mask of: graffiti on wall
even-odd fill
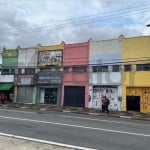
[[[129,88],[128,86],[127,91],[127,96],[140,96],[140,111],[143,112],[150,112],[150,88],[148,87],[138,87],[132,88],[134,87]]]
[[[101,98],[102,96],[106,96],[110,101],[109,109],[113,111],[121,111],[121,99],[118,95],[118,88],[116,87],[93,87],[93,91],[92,106],[94,108],[101,109],[102,101],[101,103]]]
[[[53,50],[49,51],[41,51],[39,52],[38,61],[39,66],[48,66],[46,65],[51,66],[49,65],[61,66],[62,64],[62,50]]]
[[[150,92],[148,93],[144,93],[141,98],[141,107],[143,108],[140,108],[144,111],[142,112],[150,112]]]
[[[92,103],[93,91],[93,86],[89,86],[89,97],[88,104],[88,108],[92,108]]]

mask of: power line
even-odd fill
[[[135,62],[147,62],[144,64],[150,64],[150,56],[149,59],[141,59],[135,60],[121,61],[122,60],[114,62],[110,63],[112,62],[102,63],[94,63],[93,64],[91,63],[86,64],[89,66],[97,66],[110,65],[121,64],[119,65],[123,64],[123,65],[127,63],[130,64],[131,62],[131,64]],[[35,67],[39,68],[37,67],[41,68],[38,66],[38,62],[36,65],[30,66],[32,65],[28,66],[22,65],[22,66],[18,64],[16,65],[5,65],[1,64],[3,68],[4,67],[27,67],[27,68],[31,67]],[[79,64],[75,65],[63,65],[63,62],[61,67],[72,66],[86,66],[84,65],[77,65]],[[27,63],[27,65],[28,65],[32,63]],[[80,61],[80,63],[82,62],[84,61]],[[50,67],[52,66],[48,66],[46,67]],[[69,61],[68,63],[70,63]],[[55,65],[54,66],[55,68]]]
[[[73,18],[71,23],[76,25],[80,25],[90,23],[99,22],[109,19],[109,20],[115,18],[116,20],[116,17],[122,17],[123,14],[126,14],[127,15],[123,15],[125,16],[132,15],[140,13],[142,13],[138,11],[144,10],[145,13],[145,9],[149,9],[150,7],[144,7],[146,8],[137,9],[139,10],[134,10],[134,13],[127,14],[126,13],[130,13],[128,12],[130,11],[122,12],[119,14],[105,15],[107,16],[99,17],[99,16],[95,18],[91,18],[80,20],[73,20]],[[73,27],[70,25],[70,21],[69,23],[67,22],[63,23],[59,23],[61,24],[52,25],[47,27],[42,26],[44,27],[30,28],[23,29],[16,31],[12,32],[8,32],[0,34],[0,36],[6,36],[18,34],[23,33],[25,33],[38,32],[42,30],[51,30],[63,28],[68,27]]]
[[[140,6],[141,9],[133,10],[132,11],[137,11],[143,9],[146,9],[150,7],[148,7],[147,6],[149,6],[150,4],[150,3],[146,4],[145,4],[132,7],[121,9],[116,10],[112,11],[110,11],[103,13],[99,13],[91,15],[83,16],[70,19],[60,20],[54,21],[56,24],[58,22],[59,24],[59,22],[72,21],[86,18],[93,17],[105,14],[109,14],[121,11],[128,10],[130,10],[131,12],[131,9],[139,8]],[[45,26],[46,24],[37,24],[37,25],[23,26],[19,28],[25,28],[28,27],[26,28],[33,27],[38,27],[38,28],[42,26]],[[19,26],[15,26],[18,27],[15,29],[18,29]],[[142,6],[146,6],[146,7],[142,8],[141,7],[144,7]],[[47,23],[48,26],[50,24],[48,23]],[[125,13],[130,12],[128,11]]]
[[[111,62],[113,63],[109,62],[108,63],[104,63],[96,64],[98,63],[93,64],[89,64],[93,66],[104,65],[109,65],[120,64],[124,64],[129,63],[127,64],[137,62],[148,62],[148,60],[150,64],[150,59],[144,60],[146,59],[141,60],[143,59],[139,60],[135,60],[125,61]],[[149,63],[145,63],[147,64]]]

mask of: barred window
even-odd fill
[[[10,72],[10,74],[13,74],[11,75],[15,74],[15,69],[11,69]]]
[[[25,74],[30,75],[31,75],[35,74],[35,69],[33,68],[26,68],[25,70]]]
[[[120,65],[113,65],[112,67],[112,71],[115,72],[119,72],[120,70]]]
[[[69,71],[69,67],[64,67],[63,70],[64,73],[68,73]]]
[[[139,71],[150,71],[150,64],[137,64],[136,66],[136,70]]]
[[[2,74],[5,75],[9,75],[9,69],[2,69]]]
[[[132,70],[131,65],[124,65],[124,71],[131,71]]]
[[[72,67],[72,72],[75,72],[82,73],[86,72],[86,67]]]
[[[93,66],[93,72],[108,72],[108,66]]]
[[[18,70],[19,75],[20,74],[31,75],[35,74],[35,68],[21,68],[19,69]]]
[[[92,68],[93,72],[101,72],[101,66],[93,66]]]
[[[101,68],[102,72],[108,72],[108,66],[101,66],[102,70]]]
[[[19,70],[18,68],[18,74],[25,74],[25,69],[24,68],[20,68]]]

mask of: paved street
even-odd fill
[[[54,112],[47,112],[43,111],[43,113],[39,113],[32,111],[23,111],[8,109],[0,109],[0,132],[3,133],[10,134],[48,141],[54,142],[83,147],[86,148],[90,148],[102,150],[142,150],[149,150],[150,144],[150,121],[145,121],[134,120],[119,118],[107,117],[88,115],[75,114]]]

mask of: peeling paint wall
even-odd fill
[[[115,111],[120,111],[122,110],[122,106],[120,105],[122,104],[121,99],[122,101],[121,94],[121,70],[114,72],[112,68],[113,65],[120,65],[121,57],[121,39],[119,38],[117,39],[108,40],[100,41],[90,41],[89,64],[90,64],[89,73],[89,85],[90,83],[89,90],[89,98],[90,96],[89,104],[89,108],[101,109],[101,99],[102,95],[106,95],[110,100],[110,104],[109,106],[110,110]],[[101,71],[95,72],[92,70],[93,66],[104,66],[102,65],[108,66],[108,71],[104,72],[99,72]]]

